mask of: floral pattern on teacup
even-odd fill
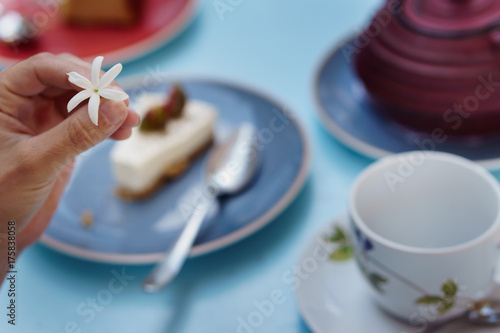
[[[384,267],[368,254],[374,250],[373,242],[365,235],[352,223],[351,226],[358,246],[353,246],[348,233],[344,228],[338,225],[334,225],[334,231],[331,235],[327,235],[325,240],[336,245],[329,256],[330,260],[338,262],[350,260],[354,257],[354,251],[358,250],[361,254],[356,261],[366,279],[375,290],[380,293],[384,293],[383,286],[389,282],[389,278],[370,269],[373,264],[382,270]],[[442,315],[448,312],[454,307],[458,297],[457,295],[459,290],[458,285],[451,279],[446,280],[441,287],[441,294],[438,295],[426,292],[418,286],[387,268],[384,271],[389,275],[415,289],[423,292],[424,295],[415,300],[415,304],[428,306],[434,308],[437,314]]]
[[[337,245],[330,254],[330,259],[334,261],[345,261],[353,258],[353,247],[346,231],[340,226],[336,225],[334,228],[334,234],[326,236],[326,241]],[[357,260],[358,265],[360,268],[362,273],[376,291],[382,293],[384,292],[383,285],[389,281],[388,278],[380,274],[369,270],[367,263]],[[361,246],[363,252],[368,252],[374,249],[373,243],[356,228],[354,227],[355,237]]]
[[[372,242],[369,238],[362,234],[360,230],[355,226],[353,226],[355,233],[356,238],[362,245],[363,250],[366,252],[373,250],[374,247]]]
[[[330,254],[329,258],[334,261],[345,261],[349,260],[353,258],[353,252],[352,245],[349,238],[344,230],[340,226],[336,225],[334,228],[334,233],[330,235],[327,235],[325,240],[336,245],[336,246]]]
[[[444,314],[453,308],[457,299],[457,294],[459,289],[456,283],[452,279],[447,279],[441,287],[441,295],[425,295],[417,299],[414,303],[421,305],[425,305],[435,307],[438,314]]]

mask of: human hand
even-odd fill
[[[91,64],[69,54],[55,55],[43,53],[16,64],[0,73],[0,246],[7,236],[7,224],[9,220],[16,220],[16,230],[17,252],[34,243],[48,226],[69,178],[75,157],[109,137],[116,140],[127,139],[131,134],[131,128],[139,124],[139,116],[128,107],[129,100],[118,102],[105,100],[100,107],[99,126],[95,126],[90,119],[86,101],[69,115],[67,111],[67,102],[76,94],[75,87],[68,80],[67,73],[75,71],[90,79]],[[114,89],[121,89],[113,82]],[[0,258],[4,257],[7,253],[0,253]]]

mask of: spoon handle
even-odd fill
[[[158,263],[154,269],[143,282],[142,287],[145,292],[158,292],[176,277],[188,256],[190,250],[199,232],[201,226],[207,214],[214,203],[216,199],[209,199],[201,202],[197,205],[181,233],[172,245],[166,256]]]
[[[468,327],[469,327],[470,323],[467,318],[467,314],[466,314],[459,317],[451,319],[445,322],[437,324],[438,325],[429,325],[424,329],[422,333],[445,333],[456,332],[459,328]]]

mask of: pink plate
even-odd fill
[[[144,5],[142,18],[139,23],[130,28],[88,28],[72,27],[65,24],[55,10],[49,7],[28,10],[30,13],[25,15],[33,18],[35,26],[43,30],[36,43],[30,46],[24,45],[17,48],[0,44],[0,66],[7,66],[31,56],[37,53],[45,51],[55,53],[69,52],[79,57],[89,60],[99,55],[104,56],[104,63],[109,65],[120,61],[131,60],[155,49],[174,37],[188,24],[196,5],[196,0],[142,0]]]

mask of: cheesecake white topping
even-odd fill
[[[129,139],[116,143],[111,152],[111,159],[114,175],[120,187],[130,191],[141,192],[153,186],[161,177],[165,170],[192,155],[199,150],[213,138],[213,126],[217,112],[213,106],[204,102],[190,99],[186,104],[181,118],[168,121],[165,132],[142,132],[134,127],[132,135]],[[153,107],[164,104],[164,94],[145,94],[140,98],[136,110],[142,116]]]

